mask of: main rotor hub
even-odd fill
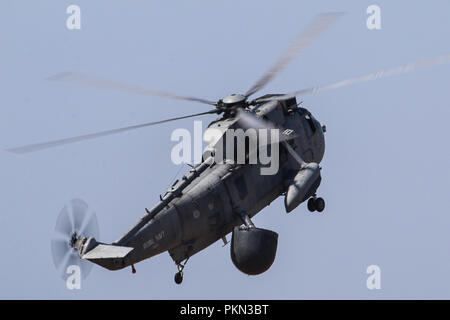
[[[246,101],[246,97],[244,95],[238,94],[233,94],[226,97],[222,100],[223,105],[227,108],[232,107],[239,105],[244,105]]]

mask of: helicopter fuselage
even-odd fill
[[[134,248],[125,258],[92,260],[91,261],[111,270],[121,269],[166,251],[170,253],[173,260],[178,264],[230,233],[234,227],[243,224],[242,211],[251,218],[277,198],[285,193],[289,184],[299,171],[300,166],[280,143],[279,154],[279,167],[275,174],[261,175],[261,164],[236,164],[231,161],[217,163],[208,158],[194,168],[178,182],[173,185],[161,199],[160,205],[155,206],[157,213],[150,211],[128,232],[113,244]],[[295,137],[289,143],[306,163],[320,163],[325,151],[324,137],[324,129],[308,110],[298,107],[295,98],[280,101],[276,100],[249,107],[249,111],[295,133]],[[213,122],[209,127],[220,127],[223,131],[240,126],[236,119],[228,118]],[[319,177],[302,201],[313,195],[320,183]],[[163,202],[166,197],[169,201]]]

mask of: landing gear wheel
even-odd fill
[[[323,211],[325,208],[325,202],[323,198],[319,197],[314,200],[314,205],[316,209],[319,213]]]
[[[176,284],[181,284],[183,280],[183,275],[182,271],[180,271],[176,273],[174,277],[174,280]]]
[[[310,212],[312,212],[316,211],[315,200],[314,198],[310,198],[307,203],[307,207]]]
[[[176,284],[181,284],[183,280],[183,270],[186,264],[189,259],[189,257],[183,262],[185,263],[177,262],[178,273],[177,271],[176,275],[175,273],[174,280]]]

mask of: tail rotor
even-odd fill
[[[64,207],[60,212],[57,219],[51,243],[51,249],[53,261],[56,268],[61,277],[65,280],[73,272],[73,268],[79,267],[83,279],[87,277],[92,268],[93,264],[88,261],[81,259],[75,246],[79,239],[90,237],[98,238],[99,234],[99,229],[96,214],[91,211],[86,203],[80,199],[72,199],[69,204]]]

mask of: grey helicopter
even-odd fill
[[[320,13],[273,66],[244,94],[233,94],[217,101],[153,90],[76,73],[67,72],[53,76],[50,80],[119,90],[154,96],[159,96],[209,105],[215,108],[204,112],[79,136],[8,149],[10,152],[22,154],[142,128],[186,118],[216,114],[221,116],[209,124],[208,128],[221,132],[218,139],[206,148],[201,162],[194,166],[181,178],[172,185],[153,208],[147,210],[144,216],[117,240],[109,244],[100,242],[93,236],[97,222],[92,218],[81,231],[81,224],[69,220],[65,212],[63,217],[59,217],[55,229],[67,237],[51,244],[55,254],[73,262],[74,253],[82,265],[93,263],[110,270],[117,270],[129,267],[136,273],[134,265],[141,261],[167,251],[177,266],[174,280],[178,285],[182,282],[184,268],[189,258],[221,239],[227,244],[226,236],[231,232],[230,256],[237,269],[248,275],[258,275],[268,270],[275,260],[278,238],[277,232],[256,227],[252,221],[253,217],[278,197],[283,196],[286,212],[291,212],[305,201],[310,212],[324,212],[325,200],[316,194],[322,179],[320,163],[324,157],[326,128],[312,114],[297,101],[297,97],[411,71],[421,67],[450,61],[450,55],[445,55],[346,79],[341,81],[299,90],[286,94],[267,94],[251,100],[249,98],[264,87],[298,55],[342,17],[343,13]],[[280,136],[276,140],[259,139],[258,148],[244,148],[244,162],[239,162],[233,157],[225,157],[219,162],[215,156],[218,150],[228,143],[227,132],[239,129],[263,129],[278,130]],[[250,156],[261,152],[262,148],[278,157],[278,170],[272,174],[260,174],[264,164],[249,162]],[[241,144],[246,146],[248,137],[244,136]]]

